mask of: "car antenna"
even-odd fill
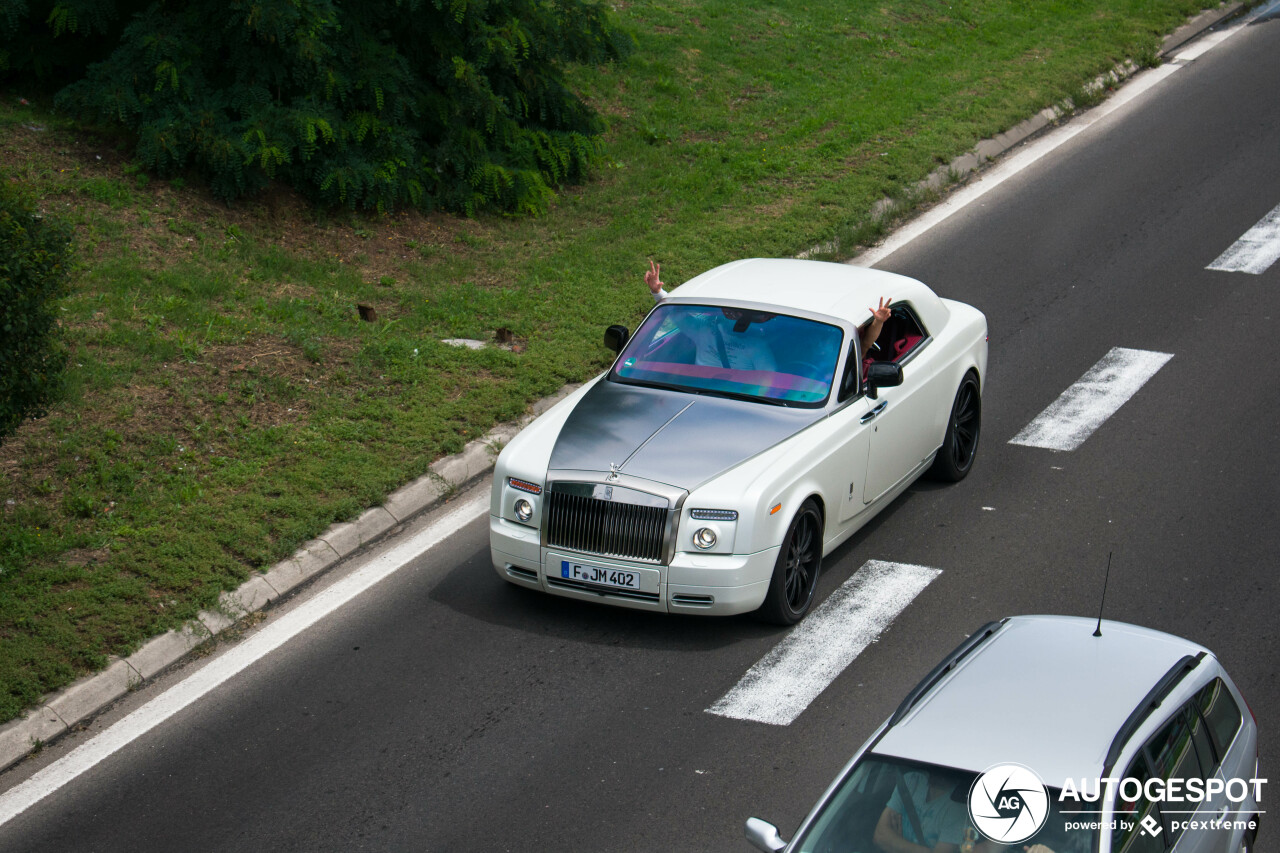
[[[1112,552],[1108,552],[1108,559],[1104,581],[1104,585],[1096,629],[1093,633],[1093,637],[1101,637],[1101,628],[1102,614],[1105,603],[1105,598],[1106,590],[1109,579],[1109,574]]]

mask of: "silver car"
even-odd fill
[[[1061,616],[1023,616],[990,623],[967,639],[928,675],[858,751],[787,843],[772,824],[753,817],[746,823],[747,838],[762,851],[884,853],[921,849],[983,853],[1006,849],[1071,853],[1122,851],[1129,853],[1233,853],[1253,849],[1265,780],[1259,778],[1257,727],[1252,711],[1213,654],[1189,640],[1122,623]]]

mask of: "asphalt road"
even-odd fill
[[[1280,202],[1280,21],[1249,27],[879,265],[921,279],[988,314],[991,335],[982,445],[973,475],[955,487],[918,484],[827,560],[819,595],[825,597],[870,559],[918,564],[943,570],[879,637],[788,727],[732,720],[704,712],[786,634],[747,618],[662,617],[559,600],[507,586],[489,568],[485,522],[474,522],[346,607],[0,828],[0,851],[333,850],[746,850],[741,822],[753,814],[777,823],[787,838],[844,761],[944,653],[988,619],[1020,613],[1096,614],[1108,553],[1113,555],[1106,616],[1184,635],[1215,650],[1245,694],[1261,726],[1263,773],[1280,765],[1280,641],[1276,630],[1280,409],[1280,263],[1260,275],[1206,270],[1207,265]],[[1060,453],[1007,442],[1114,346],[1170,353],[1174,357],[1078,449]],[[198,661],[136,694],[98,722],[0,778],[0,790],[20,782],[203,664]],[[1280,850],[1275,820],[1267,819],[1259,850]],[[1016,702],[1016,672],[1002,691]]]

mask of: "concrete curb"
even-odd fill
[[[950,188],[961,186],[999,156],[1056,125],[1076,112],[1077,106],[1070,101],[1043,110],[1006,131],[977,144],[973,150],[936,169],[912,188],[909,198],[941,193]],[[1162,61],[1169,58],[1186,43],[1248,10],[1248,3],[1235,2],[1202,12],[1165,38],[1157,55]],[[1132,62],[1127,62],[1098,77],[1088,88],[1092,92],[1098,92],[1127,80],[1141,69]],[[897,199],[885,198],[875,204],[870,212],[870,220],[877,221],[907,211]],[[798,257],[805,258],[823,252],[831,252],[839,248],[834,242],[813,247]],[[846,262],[857,265],[858,258]],[[864,247],[860,254],[866,253],[870,247]]]
[[[8,768],[52,740],[81,725],[145,681],[150,680],[244,618],[275,603],[332,566],[378,540],[461,487],[491,471],[499,449],[532,420],[580,386],[572,384],[534,405],[530,414],[516,422],[498,425],[482,438],[469,443],[461,453],[434,462],[429,473],[393,492],[382,506],[370,508],[354,521],[336,524],[265,573],[253,576],[236,590],[221,594],[217,611],[204,611],[180,630],[170,631],[149,641],[127,658],[116,658],[101,672],[84,678],[47,697],[16,720],[0,726],[0,772]],[[1065,105],[1038,113],[937,170],[919,188],[936,192],[981,169],[983,165],[1056,123],[1072,109]],[[1164,40],[1159,56],[1165,58],[1197,36],[1246,10],[1246,4],[1237,2],[1201,13]],[[1099,87],[1115,84],[1135,73],[1138,68],[1128,63],[1096,81]],[[887,199],[872,211],[874,217],[891,213],[895,203]]]
[[[1218,8],[1203,11],[1164,39],[1158,55],[1165,60],[1188,42],[1216,26],[1245,12],[1253,4],[1242,2],[1222,3]]]
[[[525,426],[580,385],[563,386],[556,394],[534,404],[530,413],[516,422],[500,424],[483,437],[469,443],[461,453],[436,461],[427,473],[388,496],[383,506],[370,508],[353,521],[334,524],[320,536],[304,544],[294,555],[249,579],[236,590],[222,593],[216,610],[202,611],[186,625],[151,639],[127,658],[113,658],[105,670],[82,679],[44,698],[21,717],[0,727],[0,771],[7,769],[47,743],[83,724],[142,683],[149,681],[243,619],[279,601],[325,571],[382,538],[464,486],[492,471],[499,450]]]

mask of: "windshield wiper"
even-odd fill
[[[699,387],[625,378],[613,374],[608,377],[610,381],[616,381],[622,384],[653,388],[697,395],[712,396],[782,407],[793,407],[789,401],[724,390],[703,388]]]
[[[712,390],[708,389],[701,392],[709,395],[750,402],[760,403],[777,406],[790,407],[787,401],[735,392],[718,390]]]
[[[785,407],[791,407],[791,403],[787,401],[725,390],[686,387],[679,389],[692,393],[763,404]]]
[[[691,393],[698,394],[705,393],[700,389],[668,383],[655,382],[648,380],[640,380],[621,377],[615,374],[608,377],[609,381],[615,381],[621,384],[626,384],[641,387],[647,387],[684,393]]]

